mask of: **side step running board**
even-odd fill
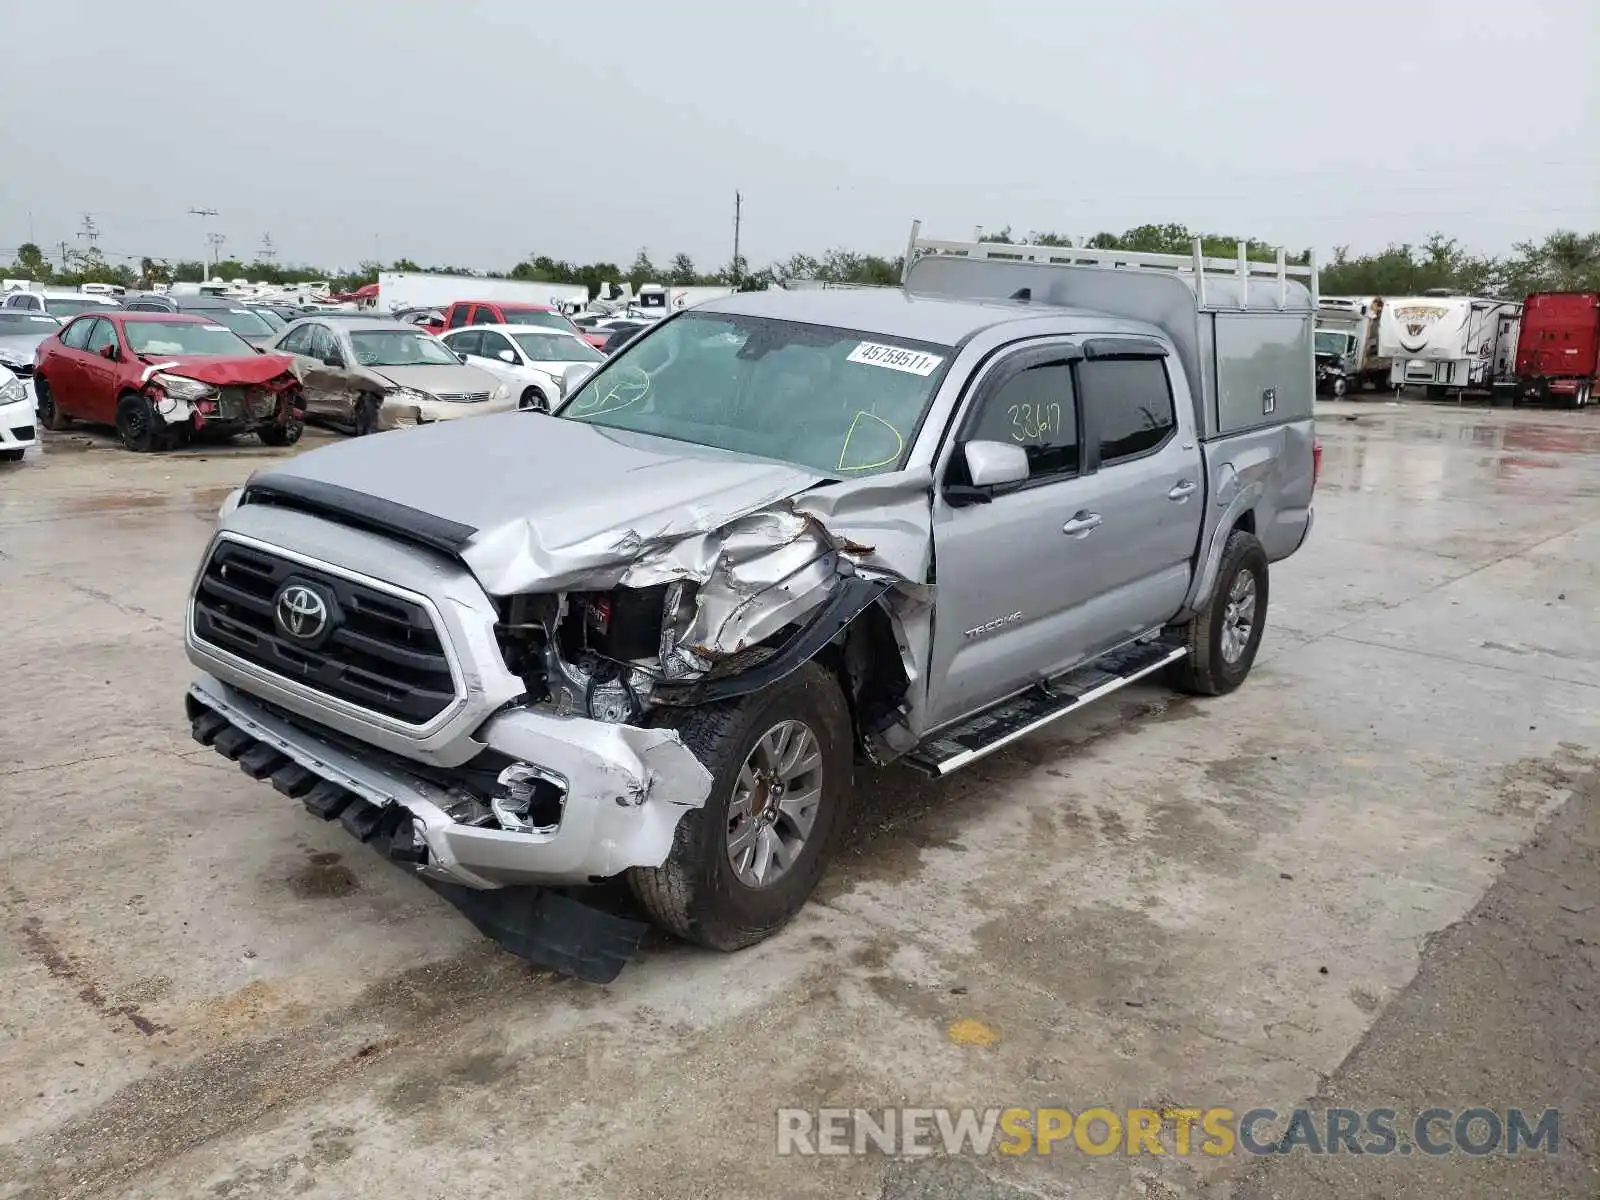
[[[1049,683],[1043,683],[936,735],[909,753],[903,761],[939,777],[953,773],[1056,720],[1169,665],[1186,655],[1187,648],[1159,640],[1130,645],[1093,661]]]

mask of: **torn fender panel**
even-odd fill
[[[861,568],[883,571],[915,586],[928,581],[932,562],[932,470],[920,467],[819,487],[798,498],[792,506],[795,513],[816,518],[844,555]]]

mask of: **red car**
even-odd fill
[[[546,327],[579,334],[591,345],[599,348],[592,336],[579,328],[565,316],[551,306],[520,302],[480,301],[456,301],[442,311],[442,321],[425,323],[423,327],[436,334],[448,330],[474,325],[525,325]]]
[[[290,356],[262,353],[224,326],[196,315],[110,310],[82,314],[41,343],[36,351],[35,390],[39,421],[49,430],[65,430],[73,419],[115,425],[126,448],[136,451],[170,448],[203,430],[223,436],[254,432],[267,445],[286,446],[298,441],[304,426],[300,386]]]

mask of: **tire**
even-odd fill
[[[1575,395],[1575,407],[1581,409],[1589,406],[1591,399],[1591,385],[1586,382],[1580,384]]]
[[[788,922],[804,906],[846,833],[853,785],[853,733],[848,707],[832,674],[812,662],[768,690],[735,701],[670,712],[662,723],[676,730],[714,778],[705,807],[687,812],[677,826],[669,856],[660,868],[631,868],[626,874],[630,888],[656,925],[692,943],[722,951],[736,950],[763,940]],[[795,725],[811,733],[819,765],[799,775],[795,787],[820,790],[811,826],[791,863],[762,886],[752,886],[734,865],[734,854],[753,867],[744,850],[730,845],[739,829],[754,830],[755,842],[746,845],[752,855],[768,832],[780,840],[796,831],[793,818],[764,784],[748,791],[748,804],[738,805],[735,792],[749,759],[763,762],[758,745],[785,728],[791,739],[778,757],[806,750]],[[749,814],[760,803],[777,819]]]
[[[519,400],[519,408],[525,410],[536,409],[548,412],[550,407],[548,399],[541,389],[537,387],[528,387],[522,394]]]
[[[1228,537],[1211,593],[1203,606],[1185,628],[1187,656],[1174,666],[1170,682],[1180,690],[1199,695],[1221,695],[1235,690],[1247,677],[1260,644],[1268,605],[1268,562],[1262,545],[1253,534],[1236,528]],[[1245,590],[1242,580],[1247,578],[1254,597],[1247,631],[1237,653],[1225,651],[1225,637],[1235,602],[1243,598],[1235,595],[1236,590]]]
[[[370,395],[363,395],[357,400],[354,416],[354,436],[366,436],[375,432],[377,427],[377,415],[378,401]]]
[[[25,453],[25,448],[9,448],[4,450],[0,450],[0,462],[14,463],[22,461]]]
[[[119,402],[116,414],[116,427],[123,445],[127,450],[137,453],[147,453],[157,448],[160,443],[156,414],[145,397],[134,394],[126,394]]]
[[[1444,386],[1431,384],[1426,386],[1425,394],[1429,400],[1442,400],[1448,397],[1448,389]]]
[[[35,402],[39,424],[48,431],[61,432],[71,427],[72,419],[62,413],[48,384],[43,378],[36,376],[34,383]]]
[[[291,420],[283,424],[264,427],[257,431],[260,441],[265,445],[273,447],[291,447],[300,440],[304,430],[303,421]]]
[[[1332,383],[1332,394],[1334,399],[1339,400],[1344,399],[1348,390],[1348,385],[1347,380],[1343,377],[1336,377]]]

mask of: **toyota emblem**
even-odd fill
[[[320,637],[330,621],[328,603],[312,588],[299,584],[290,584],[278,594],[275,605],[276,620],[281,629],[293,638],[308,641]]]

